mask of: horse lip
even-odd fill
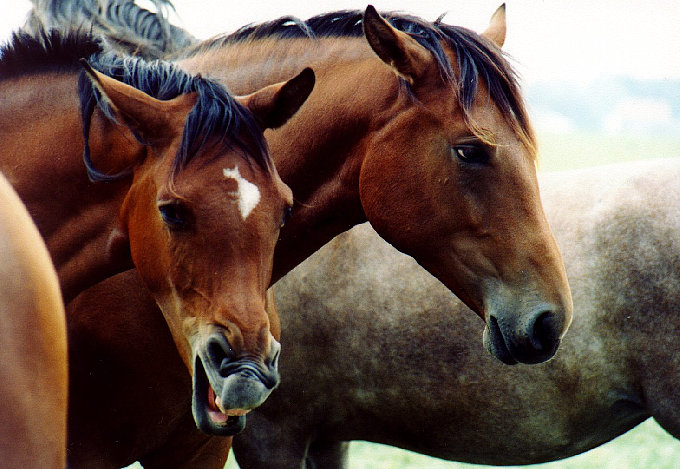
[[[232,436],[240,432],[245,428],[246,420],[246,415],[227,415],[225,422],[216,422],[210,416],[208,396],[212,388],[207,373],[199,356],[197,354],[194,364],[193,382],[192,411],[195,422],[200,430],[207,434],[221,436]]]
[[[518,360],[514,357],[506,343],[497,321],[492,315],[485,326],[483,336],[483,342],[485,347],[490,354],[502,362],[508,365],[514,365],[518,363]]]
[[[248,409],[228,409],[224,407],[219,397],[215,397],[215,405],[220,412],[225,415],[229,417],[235,417],[244,416],[251,411]]]

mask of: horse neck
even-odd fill
[[[59,74],[53,73],[22,77],[0,82],[0,139],[3,143],[0,153],[0,168],[10,181],[27,207],[47,245],[58,273],[65,301],[71,300],[82,289],[130,266],[129,256],[109,256],[111,235],[127,182],[104,184],[92,184],[88,179],[82,157],[83,148],[82,127],[77,89],[77,74]],[[93,134],[102,123],[103,117],[96,112],[92,129]]]
[[[363,160],[367,137],[382,126],[399,96],[398,82],[394,75],[372,52],[363,38],[335,38],[329,39],[260,40],[243,44],[232,44],[206,51],[198,56],[181,60],[180,65],[193,73],[207,73],[221,80],[236,94],[246,94],[268,85],[289,79],[305,67],[312,67],[317,78],[314,90],[299,112],[280,129],[266,131],[267,141],[278,171],[284,182],[292,188],[295,199],[295,214],[284,228],[276,248],[273,278],[274,282],[338,234],[366,220],[359,196],[359,173]]]

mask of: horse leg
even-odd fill
[[[312,441],[309,447],[305,463],[305,469],[344,469],[348,467],[348,458],[349,442],[320,440],[318,439]]]
[[[192,415],[189,410],[161,446],[157,447],[154,451],[139,459],[144,469],[222,469],[226,463],[231,445],[232,438],[212,436],[206,434],[197,429]]]
[[[648,391],[650,393],[646,396],[647,408],[651,415],[661,427],[677,439],[680,439],[680,396],[677,395],[677,387],[672,379],[666,379],[665,376],[677,376],[677,374],[671,373],[666,374],[666,370],[661,374],[665,377],[657,381],[653,384],[657,387]]]

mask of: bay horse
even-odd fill
[[[680,328],[680,158],[613,165],[540,175],[541,191],[546,211],[561,247],[574,297],[575,319],[556,357],[542,365],[507,367],[475,351],[480,325],[473,321],[466,306],[410,258],[391,248],[365,224],[341,235],[276,284],[277,305],[283,328],[282,384],[267,403],[251,415],[246,430],[233,439],[236,458],[242,469],[319,467],[334,469],[346,467],[347,440],[365,440],[387,444],[441,458],[477,464],[502,465],[534,464],[569,457],[610,441],[651,416],[675,438],[680,438],[680,396],[677,391],[680,363],[677,345]]]
[[[98,41],[87,35],[50,31],[35,37],[19,32],[0,52],[0,167],[26,205],[45,240],[57,270],[63,295],[67,302],[93,283],[133,266],[163,312],[184,362],[194,378],[195,396],[193,410],[200,425],[214,433],[229,432],[242,427],[242,414],[259,404],[278,383],[277,362],[280,347],[270,332],[270,320],[263,306],[272,268],[273,251],[283,220],[292,203],[291,191],[280,179],[269,156],[262,129],[282,124],[302,103],[313,87],[313,72],[307,70],[288,82],[272,86],[236,101],[219,83],[190,75],[167,62],[150,62],[103,53]]]
[[[266,134],[279,174],[297,193],[293,219],[283,228],[275,253],[273,282],[337,234],[368,219],[384,239],[413,256],[476,310],[486,321],[485,345],[505,363],[536,363],[552,357],[571,319],[571,300],[560,256],[541,207],[535,172],[535,143],[514,74],[500,51],[505,31],[504,9],[493,15],[491,25],[481,36],[466,29],[398,14],[380,16],[371,6],[364,12],[333,12],[303,22],[288,18],[238,31],[233,35],[208,41],[175,61],[186,70],[216,77],[240,94],[271,84],[309,64],[318,78],[306,105],[286,125]],[[149,315],[148,322],[122,325],[126,340],[101,330],[83,312],[94,311],[108,318],[106,302],[120,294],[132,300],[141,295],[132,272],[126,279],[99,286],[90,293],[104,299],[92,302],[82,297],[69,308],[71,341],[82,345],[82,351],[71,355],[72,370],[83,370],[82,374],[72,373],[72,386],[110,390],[115,402],[106,416],[98,401],[78,400],[70,415],[70,461],[87,461],[107,453],[111,467],[140,459],[146,467],[222,467],[229,442],[198,434],[178,403],[191,394],[180,369],[169,366],[178,359],[165,345],[167,331],[155,330],[154,343],[138,344],[131,338],[157,324],[151,303],[140,300],[138,316]],[[107,349],[106,360],[95,366],[102,371],[87,375],[88,357],[103,353],[98,347]],[[158,363],[163,363],[163,378],[170,382],[168,369],[178,370],[171,387],[146,378],[158,375]],[[132,343],[157,357],[145,363],[132,360]],[[170,409],[158,400],[159,389],[175,391]],[[115,303],[116,318],[126,317]],[[152,385],[127,387],[130,382]]]
[[[0,392],[0,420],[2,424],[0,431],[0,452],[3,467],[12,468],[42,467],[63,468],[66,462],[67,387],[68,383],[65,312],[56,273],[46,247],[26,209],[5,177],[0,174],[0,294]]]

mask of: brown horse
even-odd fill
[[[361,31],[362,16],[355,12],[333,13],[295,25],[316,35],[317,39],[306,37],[283,21],[239,32],[234,37],[213,41],[181,65],[213,74],[237,65],[240,76],[223,77],[239,93],[275,80],[309,62],[315,66],[318,80],[307,104],[287,125],[266,135],[280,174],[296,190],[297,204],[277,246],[274,279],[280,276],[335,234],[367,218],[376,225],[383,236],[414,255],[466,299],[484,302],[493,351],[506,361],[540,361],[551,356],[570,319],[570,304],[557,250],[543,218],[535,177],[531,133],[512,72],[495,45],[487,39],[464,29],[398,15],[389,16],[392,23],[409,31],[422,30],[422,44],[386,23],[369,8],[364,22],[371,44]],[[197,433],[187,408],[191,388],[152,301],[145,297],[133,273],[103,283],[78,298],[69,308],[71,383],[74,395],[69,424],[69,460],[74,466],[98,463],[100,467],[117,467],[139,459],[147,467],[222,467],[230,442]],[[501,9],[485,35],[502,43],[505,22]],[[91,388],[101,389],[106,408],[87,394]],[[111,299],[125,295],[127,304],[111,306]],[[540,313],[546,304],[555,305],[554,316]],[[371,43],[382,55],[377,57]]]
[[[0,433],[0,452],[3,468],[58,468],[66,465],[67,373],[66,329],[63,304],[56,273],[45,245],[26,209],[6,179],[0,173],[0,303],[0,397],[0,419],[2,426]]]
[[[410,259],[380,240],[367,225],[338,237],[275,285],[283,329],[282,384],[269,401],[250,416],[247,429],[233,441],[240,468],[299,468],[307,456],[307,467],[342,468],[347,440],[370,440],[462,462],[502,465],[538,463],[572,456],[609,441],[651,416],[676,438],[680,438],[680,396],[676,390],[680,367],[677,343],[680,327],[680,158],[650,162],[631,163],[546,175],[540,180],[546,211],[561,246],[574,295],[574,322],[554,360],[531,367],[505,367],[475,351],[480,326],[472,320],[466,307]]]
[[[53,32],[34,37],[19,33],[0,53],[0,166],[27,206],[43,236],[54,261],[66,301],[99,280],[134,266],[163,312],[184,361],[194,375],[194,412],[200,425],[213,433],[230,433],[242,427],[242,414],[262,402],[279,381],[276,366],[280,346],[271,336],[269,320],[264,308],[266,290],[270,281],[274,246],[284,217],[293,201],[290,190],[280,179],[268,155],[262,128],[280,125],[300,106],[313,87],[313,73],[308,70],[290,82],[269,87],[236,102],[220,84],[190,75],[169,64],[122,58],[101,52],[98,42],[87,36]],[[80,65],[78,57],[88,58]]]

